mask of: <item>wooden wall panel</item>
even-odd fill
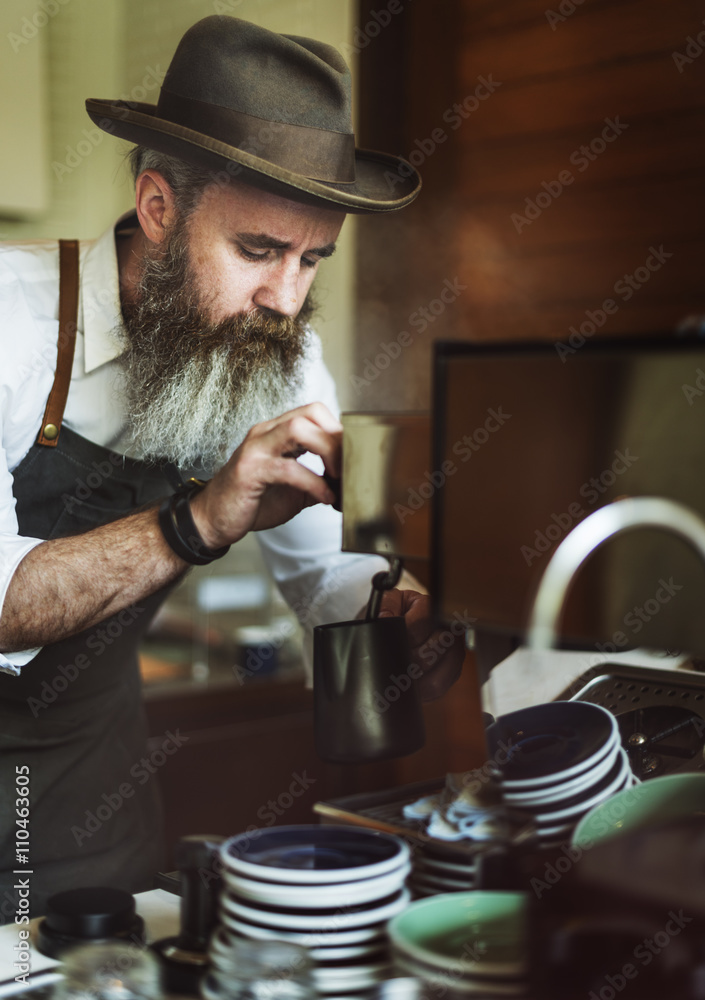
[[[649,252],[649,245],[645,240],[626,245],[619,243],[605,247],[599,259],[595,260],[593,246],[581,244],[548,249],[512,258],[513,268],[508,265],[508,257],[484,258],[470,261],[474,271],[473,302],[494,301],[499,305],[501,296],[515,294],[518,300],[530,301],[539,309],[550,303],[583,302],[593,308],[605,299],[611,297],[619,303],[641,299],[645,301],[673,301],[677,304],[696,300],[702,292],[703,278],[702,262],[693,257],[693,247],[700,245],[695,241],[666,240],[654,248],[663,247],[665,252],[658,258]],[[659,270],[638,271],[648,259]],[[658,266],[657,260],[664,258],[667,252],[673,255]]]
[[[548,25],[547,10],[560,13],[561,0],[490,0],[469,0],[463,13],[464,22],[475,32],[492,31],[500,32],[519,27],[530,27],[536,23]],[[555,30],[559,30],[572,20],[593,11],[602,11],[606,8],[616,8],[618,0],[572,0],[574,11]],[[688,13],[697,21],[701,16],[698,0],[668,0],[668,7],[676,10],[680,9]],[[630,24],[630,31],[639,31],[638,24]],[[665,8],[667,4],[660,4]]]
[[[488,199],[467,208],[460,223],[463,258],[469,260],[486,252],[474,230],[491,232],[504,251],[519,254],[525,252],[529,234],[532,250],[566,243],[572,246],[642,241],[647,247],[655,232],[668,232],[672,239],[697,239],[702,232],[705,215],[705,184],[702,176],[682,175],[679,181],[678,198],[673,198],[673,179],[641,179],[617,186],[581,187],[578,176],[566,188],[554,177],[532,189],[530,194]],[[529,214],[536,211],[527,201],[536,203],[537,193],[545,198],[550,191],[559,193],[533,221]]]
[[[462,43],[462,61],[492,71],[499,80],[519,80],[518,72],[530,75],[563,74],[567,71],[583,69],[593,72],[613,61],[620,64],[629,57],[641,59],[646,53],[671,55],[672,50],[683,49],[683,25],[692,19],[692,29],[697,33],[699,21],[705,14],[698,15],[697,6],[690,0],[670,0],[668,6],[670,17],[664,20],[664,0],[633,0],[615,4],[607,17],[604,5],[587,0],[562,22],[557,18],[550,20],[546,15],[547,9],[559,13],[560,0],[556,3],[532,4],[541,11],[527,24],[513,19],[488,32],[472,16],[472,7],[465,12],[466,31]],[[530,58],[517,58],[517,51],[530,52]]]
[[[591,307],[583,308],[583,302],[572,307],[551,305],[538,311],[533,303],[523,306],[513,303],[509,306],[494,304],[487,306],[477,305],[463,327],[464,338],[480,342],[497,340],[497,329],[501,330],[503,341],[540,340],[567,343],[573,327],[579,330],[582,324],[589,322],[587,314],[600,306],[597,300]],[[646,330],[667,332],[671,330],[685,318],[680,303],[660,303],[639,301],[625,305],[590,336],[639,336]]]
[[[553,75],[548,79],[533,79],[525,82],[505,80],[492,97],[492,114],[477,115],[470,120],[468,132],[477,140],[488,137],[530,135],[575,127],[575,123],[585,123],[584,141],[588,142],[600,133],[605,119],[619,116],[628,123],[636,116],[660,114],[698,108],[703,105],[702,76],[693,66],[690,73],[678,74],[669,54],[661,52],[619,63],[615,63],[570,75],[570,87],[561,76]],[[468,57],[462,60],[460,90],[473,93],[477,78],[487,71]]]
[[[684,317],[705,312],[705,233],[705,54],[677,67],[673,52],[685,53],[689,38],[705,29],[705,8],[700,0],[583,0],[562,23],[549,24],[546,0],[448,0],[441,6],[429,0],[414,0],[387,30],[384,72],[395,81],[393,97],[406,96],[389,147],[419,163],[425,187],[417,203],[394,218],[363,220],[360,226],[360,293],[358,358],[360,366],[435,296],[447,280],[463,286],[455,301],[416,337],[414,345],[359,392],[360,408],[419,408],[429,403],[431,346],[434,338],[516,339],[525,338],[560,339],[611,296],[620,305],[597,335],[635,334],[675,329]],[[614,289],[622,277],[643,266],[653,246],[674,254],[627,300]],[[362,119],[375,144],[383,148],[389,129],[375,131],[374,120],[393,114],[386,103],[380,113],[370,90],[361,105]],[[483,79],[501,83],[485,101],[467,103],[469,113],[458,122],[458,108]],[[602,134],[607,118],[628,126],[610,143],[595,142],[588,161],[580,150]],[[362,55],[362,77],[383,51],[371,43]],[[560,188],[558,179],[566,170],[573,182]],[[523,225],[528,209],[538,217]],[[442,141],[428,141],[441,128]]]
[[[542,182],[553,180],[563,168],[571,170],[582,188],[619,183],[630,185],[648,178],[673,180],[690,174],[698,180],[705,176],[705,111],[699,108],[666,115],[645,117],[630,122],[616,145],[611,145],[582,171],[578,169],[581,163],[571,163],[570,157],[577,152],[577,159],[582,159],[579,150],[586,142],[585,127],[571,128],[557,135],[552,133],[534,136],[529,144],[523,136],[511,136],[480,142],[470,130],[462,130],[458,137],[460,147],[457,152],[464,185],[483,204],[494,196],[517,195],[520,202],[529,194],[539,190]]]

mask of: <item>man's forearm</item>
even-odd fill
[[[161,534],[156,509],[144,511],[81,535],[44,542],[28,552],[11,579],[0,617],[0,652],[30,649],[58,641],[105,619],[178,578],[189,567],[173,553]],[[227,462],[190,504],[195,526],[207,546],[214,549],[236,543],[252,529],[260,530],[286,522],[304,507],[318,502],[332,503],[335,498],[323,478],[297,462],[295,457],[309,450],[322,457],[330,474],[338,475],[342,427],[321,403],[301,406],[273,420],[255,425]]]
[[[42,646],[63,639],[105,619],[179,577],[188,567],[174,554],[165,541],[159,527],[156,509],[143,511],[77,536],[47,541],[31,550],[19,565],[10,583],[0,617],[0,652],[10,652]]]

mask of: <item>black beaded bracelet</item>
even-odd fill
[[[206,565],[223,556],[229,551],[229,545],[216,549],[209,548],[203,540],[196,526],[190,507],[190,500],[207,485],[200,480],[192,479],[181,489],[162,502],[159,511],[159,524],[167,544],[180,558],[192,565]]]

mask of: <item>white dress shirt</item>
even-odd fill
[[[35,442],[55,373],[58,333],[59,257],[55,240],[0,245],[0,335],[2,339],[0,377],[0,610],[4,603],[8,585],[20,561],[42,540],[19,536],[12,485],[14,471]],[[123,374],[118,358],[121,352],[119,284],[114,229],[110,228],[97,241],[81,242],[78,331],[70,386],[64,421],[66,426],[94,443],[138,459],[142,456],[127,451],[128,435],[121,381]],[[381,558],[341,553],[341,515],[326,505],[307,508],[285,525],[256,534],[266,562],[284,596],[309,632],[314,625],[353,617],[368,598],[372,574],[388,565]],[[334,413],[338,412],[334,383],[323,361],[318,338],[314,334],[306,357],[304,382],[293,406],[320,400]],[[15,674],[38,653],[38,649],[0,655],[0,670]],[[324,471],[320,459],[307,454],[305,463],[319,473]]]

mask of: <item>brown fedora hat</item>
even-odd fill
[[[87,99],[86,110],[95,124],[107,132],[213,171],[216,179],[223,174],[291,199],[354,213],[385,212],[410,204],[421,188],[420,176],[407,161],[380,152],[356,149],[351,116],[351,83],[349,70],[336,48],[312,39],[275,33],[249,22],[225,15],[212,15],[196,23],[183,36],[164,79],[157,106],[139,102]]]

